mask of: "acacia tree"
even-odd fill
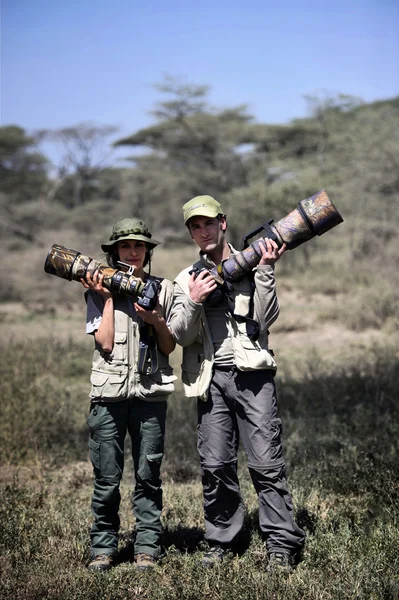
[[[207,193],[221,197],[237,186],[246,185],[249,169],[248,155],[244,155],[240,151],[243,144],[249,144],[255,140],[255,125],[245,106],[217,110],[211,107],[207,100],[209,86],[182,83],[174,78],[169,77],[161,84],[155,86],[162,94],[166,95],[166,99],[158,103],[151,113],[155,120],[154,124],[116,142],[118,146],[129,146],[146,149],[148,153],[132,158],[136,167],[132,175],[135,191],[135,210],[153,212],[151,218],[164,227],[167,218],[169,222],[180,218],[180,208],[183,202],[193,195]],[[161,200],[165,208],[164,216],[150,207],[156,204],[158,208]]]
[[[58,150],[60,157],[55,166],[55,176],[52,187],[49,191],[49,199],[55,196],[64,204],[69,207],[74,207],[82,204],[89,200],[96,189],[97,180],[98,176],[108,164],[114,150],[109,140],[119,129],[111,125],[95,125],[88,123],[82,123],[77,125],[53,130],[40,131],[41,139],[52,142]]]

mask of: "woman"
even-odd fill
[[[95,340],[91,380],[92,385],[90,414],[88,418],[90,455],[95,475],[95,484],[92,499],[93,524],[91,530],[91,558],[88,569],[104,571],[110,568],[117,550],[119,525],[120,483],[124,465],[124,441],[127,430],[131,437],[136,484],[133,495],[133,510],[136,520],[136,535],[134,549],[134,561],[139,570],[154,567],[160,552],[162,493],[160,474],[161,461],[163,456],[167,398],[174,389],[174,376],[167,357],[174,350],[175,344],[167,324],[173,299],[173,290],[171,281],[162,279],[157,305],[154,310],[144,310],[132,297],[113,294],[103,286],[103,275],[96,271],[92,277],[88,274],[82,283],[86,289],[87,311],[86,332],[93,335]],[[134,276],[147,281],[157,279],[144,271],[145,266],[150,266],[153,249],[159,244],[152,236],[144,222],[137,218],[125,218],[114,225],[110,239],[101,246],[111,267],[118,268],[119,261],[134,268]]]

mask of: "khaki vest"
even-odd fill
[[[207,321],[204,308],[202,306],[200,331],[195,343],[188,346],[183,347],[182,374],[182,380],[186,396],[199,398],[206,401],[213,370],[214,355],[212,338]],[[231,314],[227,324],[228,331],[231,336],[234,356],[234,361],[237,368],[242,371],[247,371],[270,369],[276,371],[277,367],[274,358],[268,350],[268,332],[261,333],[257,341],[252,341],[247,334],[245,322],[238,323]],[[234,284],[234,313],[241,316],[247,316],[251,297],[251,288],[249,278],[244,278]],[[189,272],[194,266],[203,265],[200,260],[180,273],[175,281],[188,296],[189,292],[188,283],[190,277]]]
[[[116,401],[134,397],[148,401],[164,401],[174,390],[174,376],[167,357],[158,350],[158,369],[153,373],[146,375],[138,372],[138,365],[140,342],[140,326],[138,321],[143,322],[137,317],[133,318],[129,316],[128,309],[129,300],[125,297],[114,296],[114,343],[112,353],[104,353],[96,346],[93,355],[90,397],[92,401],[100,402],[107,401]],[[162,294],[166,293],[164,284],[162,284],[160,299],[162,305]]]

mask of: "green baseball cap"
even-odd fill
[[[101,247],[104,252],[108,252],[115,243],[124,240],[131,239],[145,242],[152,248],[153,248],[161,243],[152,238],[152,235],[144,221],[137,218],[124,218],[116,223],[113,227],[111,235],[108,241],[102,244]]]
[[[219,202],[212,197],[208,195],[201,195],[193,198],[191,200],[184,204],[183,208],[184,224],[188,224],[187,223],[189,219],[195,216],[202,216],[214,218],[221,214],[224,214],[223,210]]]

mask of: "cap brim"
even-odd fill
[[[139,234],[132,234],[121,237],[116,240],[112,240],[101,245],[101,249],[105,252],[108,252],[116,243],[121,241],[130,239],[145,242],[149,247],[153,248],[162,243],[154,239],[146,237]]]

